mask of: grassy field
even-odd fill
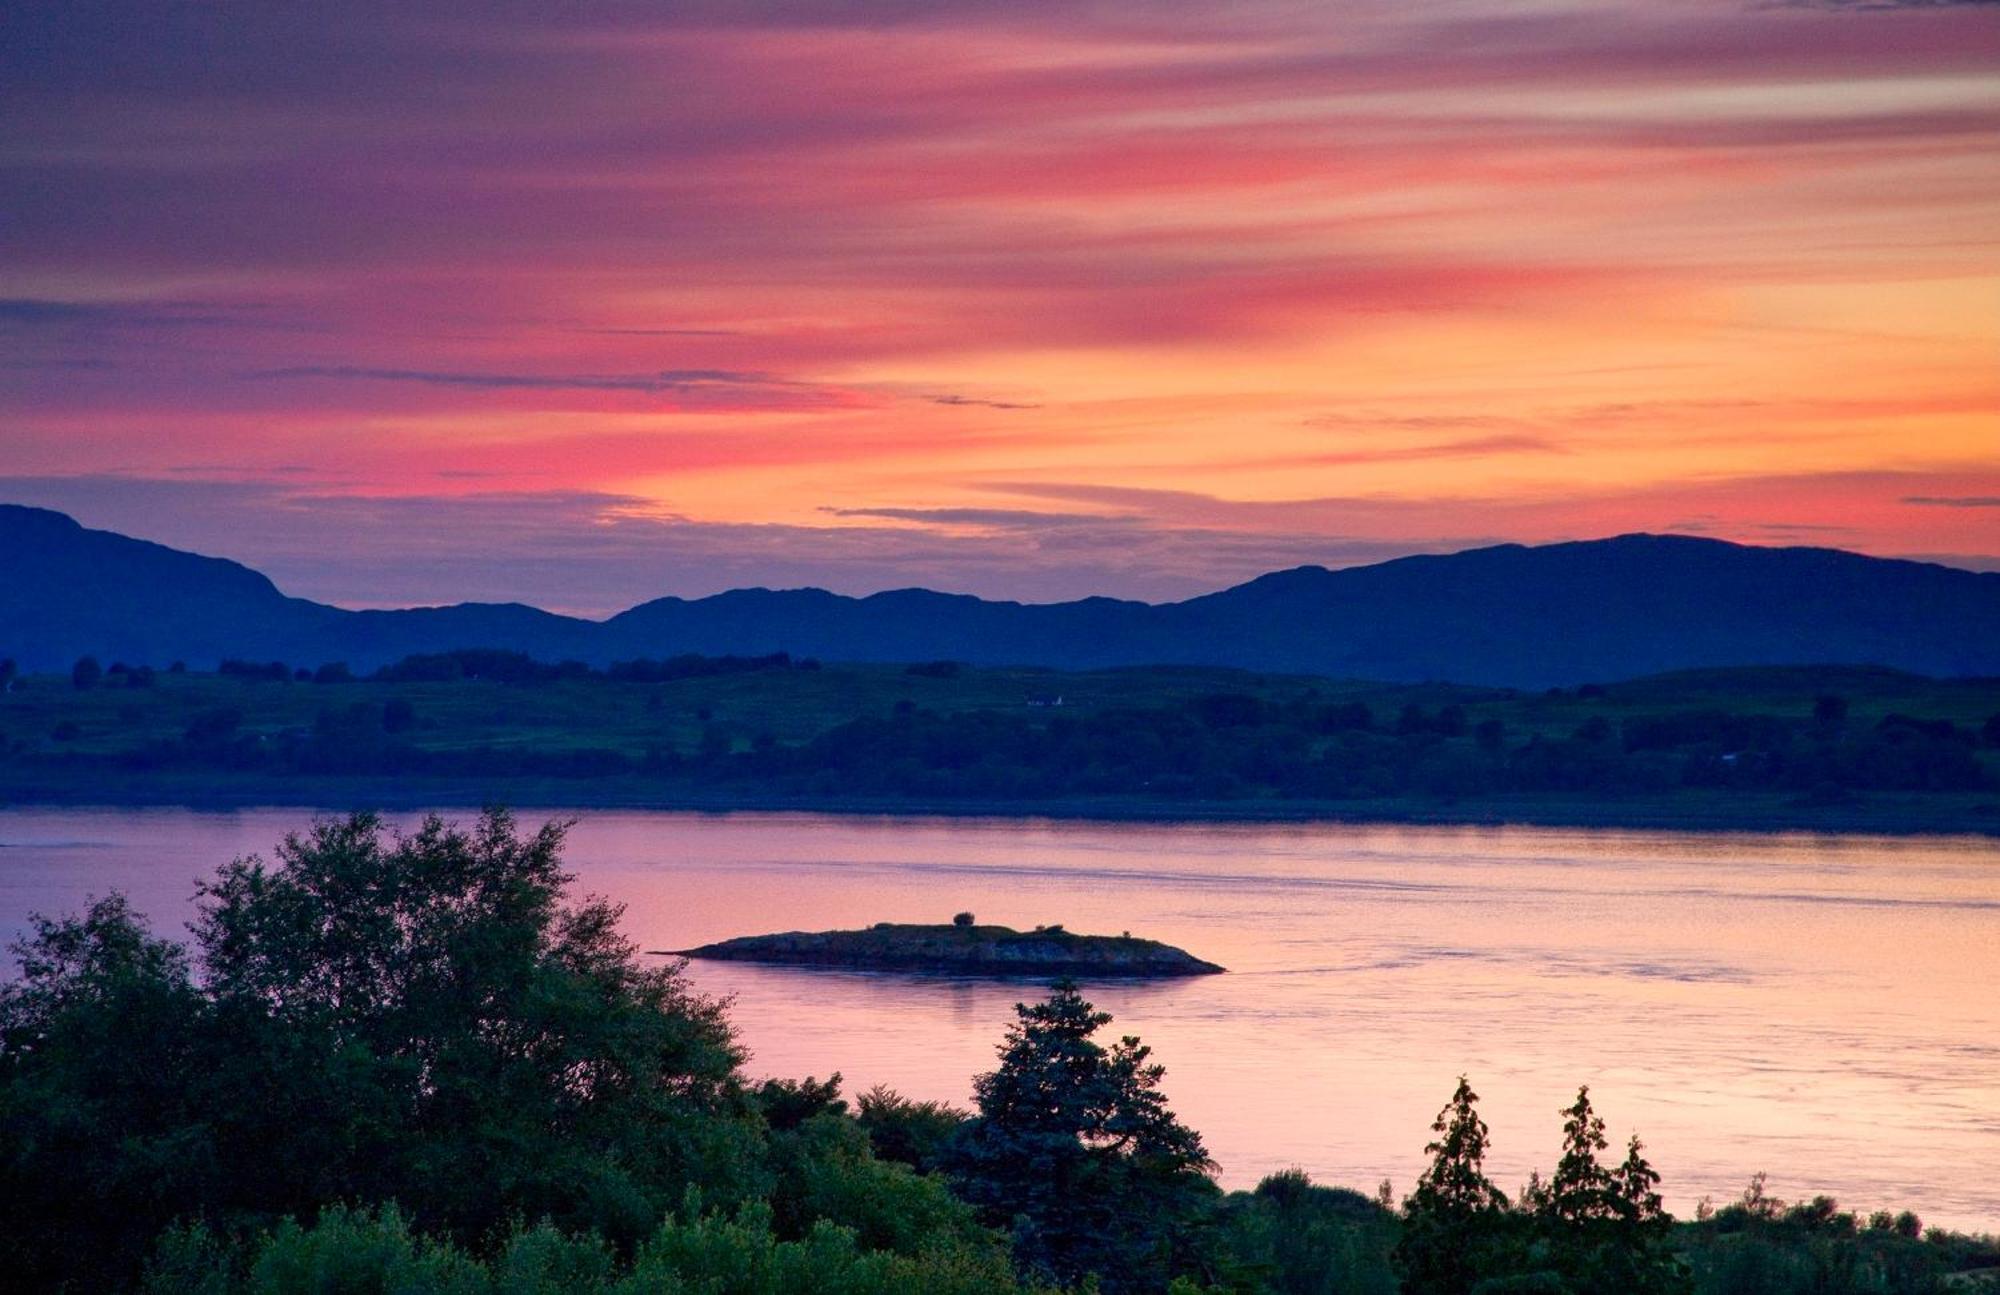
[[[1942,681],[1866,668],[1765,668],[1697,671],[1543,694],[1441,685],[1394,685],[1165,666],[1072,673],[1026,669],[949,668],[926,674],[891,664],[745,670],[644,684],[586,677],[520,684],[489,681],[314,683],[162,671],[141,687],[116,674],[81,690],[66,676],[26,676],[0,696],[0,802],[409,804],[505,801],[548,805],[665,804],[725,808],[781,803],[870,812],[1033,812],[1220,817],[1328,817],[1453,821],[1531,821],[1710,827],[1803,825],[1837,830],[2000,830],[2000,747],[1979,735],[2000,709],[2000,680]],[[1948,722],[1964,732],[1988,778],[1985,788],[1879,793],[1811,807],[1782,791],[1685,787],[1608,797],[1587,792],[1450,795],[1246,796],[1199,803],[1182,796],[1163,804],[1142,793],[990,799],[962,796],[774,792],[739,778],[727,784],[618,771],[595,777],[333,776],[138,758],[180,744],[206,719],[225,715],[238,749],[308,740],[333,717],[408,707],[395,741],[420,752],[616,752],[636,765],[665,752],[736,752],[796,748],[855,719],[898,715],[998,717],[1029,730],[1137,709],[1185,711],[1222,693],[1295,710],[1359,703],[1387,730],[1407,707],[1462,710],[1466,729],[1497,721],[1510,743],[1571,740],[1590,725],[1616,733],[1633,721],[1698,712],[1804,722],[1823,696],[1842,698],[1849,731],[1867,732],[1891,714]],[[1297,758],[1308,758],[1338,739],[1314,736]]]

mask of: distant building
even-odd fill
[[[1065,703],[1063,695],[1057,695],[1037,694],[1030,697],[1027,702],[1030,707],[1062,707]]]

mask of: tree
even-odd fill
[[[11,658],[0,659],[0,696],[10,692],[19,673],[16,661]]]
[[[0,997],[0,1168],[0,1247],[14,1273],[68,1270],[77,1289],[113,1288],[129,1280],[152,1237],[174,1217],[202,1217],[231,1229],[261,1226],[286,1213],[305,1219],[333,1201],[401,1201],[427,1228],[476,1244],[517,1218],[542,1219],[626,1246],[644,1238],[698,1181],[708,1202],[728,1206],[763,1192],[762,1128],[735,1072],[740,1057],[718,1003],[690,991],[677,964],[645,965],[617,930],[620,909],[597,899],[567,904],[561,824],[522,834],[506,814],[493,811],[464,831],[433,817],[411,836],[393,835],[372,815],[324,821],[284,842],[275,860],[238,859],[201,887],[196,934],[202,980],[193,982],[185,952],[150,937],[120,901],[104,901],[78,922],[41,923],[21,951],[23,977]]]
[[[1574,1104],[1562,1112],[1565,1117],[1562,1156],[1548,1184],[1544,1215],[1552,1220],[1567,1224],[1606,1220],[1617,1216],[1615,1185],[1612,1175],[1597,1161],[1597,1153],[1607,1149],[1603,1120],[1593,1112],[1587,1085],[1580,1087]]]
[[[1093,1272],[1111,1292],[1163,1290],[1174,1274],[1197,1267],[1216,1190],[1209,1176],[1213,1167],[1199,1136],[1174,1117],[1158,1087],[1165,1071],[1136,1037],[1125,1036],[1107,1049],[1092,1037],[1113,1019],[1082,998],[1073,982],[1062,981],[1042,1004],[1016,1004],[1017,1018],[1000,1047],[998,1068],[975,1079],[976,1116],[966,1128],[952,1166],[961,1193],[989,1223],[1013,1229],[1016,1264],[1027,1274],[1071,1285]]]
[[[622,909],[599,899],[565,907],[561,822],[522,835],[506,813],[492,810],[468,831],[430,817],[414,835],[392,837],[372,814],[324,822],[282,844],[275,869],[254,858],[230,863],[205,885],[197,931],[211,992],[220,1010],[269,1035],[283,1057],[338,1072],[349,1057],[370,1059],[353,1104],[332,1127],[309,1130],[303,1146],[284,1128],[265,1129],[262,1137],[296,1146],[295,1163],[337,1163],[365,1198],[398,1199],[470,1239],[518,1214],[599,1228],[627,1240],[651,1225],[706,1163],[709,1189],[728,1193],[727,1174],[713,1177],[733,1133],[724,1121],[703,1121],[735,1102],[737,1051],[718,1002],[693,994],[674,965],[642,967],[617,925]],[[279,1070],[279,1078],[310,1092],[313,1077]]]
[[[23,1289],[109,1289],[119,1286],[177,1202],[201,1200],[214,1183],[213,1154],[185,1100],[203,1073],[198,1050],[205,1014],[184,949],[152,937],[121,895],[93,901],[83,916],[56,920],[34,915],[28,937],[14,946],[20,975],[0,989],[0,1196],[0,1253],[7,1256],[7,1280]]]
[[[1404,1230],[1394,1252],[1409,1295],[1465,1295],[1483,1278],[1494,1274],[1503,1239],[1508,1203],[1503,1193],[1482,1171],[1489,1140],[1487,1127],[1476,1111],[1477,1096],[1462,1075],[1453,1095],[1431,1126],[1438,1137],[1424,1148],[1432,1159],[1404,1206]]]
[[[1659,1176],[1644,1158],[1638,1137],[1631,1138],[1624,1161],[1613,1170],[1601,1165],[1597,1154],[1607,1149],[1603,1120],[1595,1114],[1585,1085],[1565,1115],[1563,1156],[1537,1204],[1544,1258],[1574,1292],[1613,1290],[1638,1295],[1665,1295],[1685,1288],[1686,1276],[1668,1251],[1670,1220],[1657,1189]]]
[[[71,676],[73,687],[83,690],[94,688],[102,678],[104,672],[99,662],[92,656],[87,655],[78,659],[72,667]]]
[[[879,1085],[857,1098],[857,1122],[868,1136],[878,1156],[928,1173],[942,1166],[958,1133],[970,1118],[969,1113],[940,1100],[918,1101],[902,1097],[892,1089]]]

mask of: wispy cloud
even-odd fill
[[[2000,5],[2000,0],[1772,0],[1770,7],[1859,12],[1967,8],[1976,8]]]
[[[924,397],[932,403],[946,406],[965,407],[976,407],[1007,411],[1039,409],[1039,404],[988,399],[956,394],[935,394]]]
[[[832,516],[900,521],[934,526],[1016,530],[1034,530],[1088,526],[1112,526],[1137,524],[1140,519],[1123,515],[1096,513],[1064,513],[1023,510],[968,508],[914,508],[892,507],[853,508],[827,507],[821,510]]]
[[[472,373],[316,365],[263,370],[249,375],[261,379],[326,379],[377,382],[401,382],[474,389],[629,391],[655,393],[679,392],[720,386],[772,388],[798,385],[759,373],[704,369],[663,370],[655,373],[626,375]]]
[[[0,56],[0,164],[9,236],[0,242],[0,475],[53,481],[116,466],[132,477],[260,476],[290,488],[254,504],[256,541],[309,584],[367,598],[362,570],[341,565],[335,519],[407,523],[407,543],[366,571],[385,599],[491,590],[543,562],[484,518],[507,518],[557,553],[616,537],[606,576],[562,566],[555,593],[600,604],[694,579],[924,582],[992,590],[1184,591],[1271,566],[1501,538],[1602,534],[1712,515],[1717,535],[1839,524],[1871,551],[2000,552],[1999,509],[1899,502],[1992,496],[1991,232],[2000,216],[2000,30],[1992,3],[1455,0],[1449,3],[1152,0],[603,0],[583,25],[559,5],[282,4],[218,25],[197,6],[103,0],[14,8]],[[140,532],[178,528],[231,543],[220,500],[124,484],[77,496]],[[1074,494],[973,495],[966,482],[1006,479]],[[323,553],[292,549],[276,519],[298,515]],[[384,499],[432,487],[442,496],[398,510]],[[450,525],[482,538],[492,558],[458,548]]]
[[[1411,446],[1385,446],[1298,456],[1294,461],[1300,464],[1335,465],[1357,465],[1510,455],[1543,455],[1572,453],[1571,448],[1546,437],[1515,434],[1506,434]]]
[[[0,325],[26,329],[98,329],[251,328],[303,332],[310,326],[297,319],[278,317],[263,305],[236,305],[199,301],[84,301],[38,298],[0,298]]]
[[[259,380],[406,384],[470,391],[548,393],[625,393],[666,398],[703,407],[749,407],[771,410],[791,410],[847,407],[871,402],[863,393],[787,379],[763,372],[697,368],[621,374],[468,372],[348,366],[306,365],[260,370],[246,376]]]
[[[1960,508],[2000,508],[2000,496],[1934,496],[1912,495],[1902,497],[1902,503],[1911,505],[1933,507]]]

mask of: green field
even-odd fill
[[[326,682],[160,671],[141,684],[119,672],[81,689],[67,676],[25,676],[0,695],[0,802],[422,804],[502,801],[550,805],[793,806],[856,810],[1611,823],[1653,826],[1801,826],[1843,830],[2000,831],[2000,680],[1943,681],[1864,667],[1713,669],[1544,693],[1435,684],[1393,685],[1170,666],[1096,671],[756,662],[657,683],[583,677]],[[1838,722],[1812,717],[1837,698]]]

